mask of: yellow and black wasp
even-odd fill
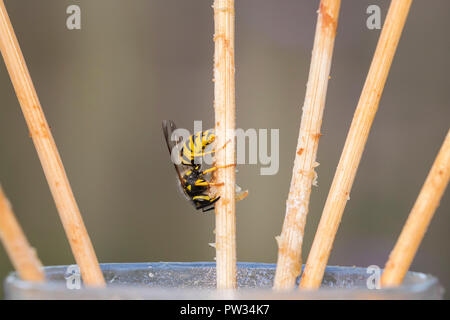
[[[173,162],[182,191],[186,198],[191,201],[196,209],[205,212],[214,209],[214,205],[220,198],[220,196],[215,196],[210,193],[210,187],[224,185],[221,183],[214,183],[208,180],[208,174],[220,168],[215,166],[202,171],[200,158],[208,154],[212,154],[216,150],[208,151],[204,150],[215,141],[215,135],[212,129],[196,133],[192,135],[182,143],[182,137],[174,137],[173,133],[176,129],[175,123],[169,119],[162,122],[162,127],[169,153],[175,152],[179,165]],[[243,192],[237,186],[236,200],[244,199],[248,193],[247,191]]]

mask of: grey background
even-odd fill
[[[5,2],[8,10],[99,260],[103,262],[180,261],[213,261],[214,252],[207,242],[214,242],[214,214],[199,214],[178,193],[160,127],[161,119],[172,119],[181,127],[192,129],[194,120],[203,120],[205,128],[213,124],[213,84],[212,80],[213,24],[212,1],[100,0],[94,1],[22,0]],[[384,266],[449,127],[449,17],[450,1],[417,1],[413,3],[381,101],[329,261],[330,265]],[[259,176],[259,165],[241,165],[237,176],[239,184],[249,189],[249,198],[237,204],[237,253],[239,261],[276,262],[277,250],[274,237],[281,232],[310,60],[319,1],[273,0],[242,0],[236,2],[236,83],[237,125],[241,128],[280,128],[280,171],[274,176]],[[366,7],[371,4],[380,4],[383,23],[389,1],[344,1],[342,4],[318,157],[319,187],[313,190],[302,256],[306,259],[380,32],[366,29]],[[29,239],[45,265],[74,264],[73,258],[5,67],[1,61],[0,69],[0,180]],[[447,191],[410,269],[435,274],[450,289],[449,211],[450,204]],[[66,7],[71,4],[81,5],[82,30],[66,30]],[[3,247],[0,251],[0,278],[4,278],[12,268]]]

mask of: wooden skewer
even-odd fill
[[[450,131],[449,131],[441,148],[436,158],[425,182],[415,203],[406,222],[395,246],[391,253],[381,278],[381,286],[386,287],[400,285],[412,262],[425,233],[449,181],[450,175]]]
[[[105,284],[95,253],[74,197],[60,157],[55,143],[44,114],[18,42],[4,4],[3,0],[0,0],[0,49],[14,87],[32,138],[50,188],[71,247],[85,284],[95,286],[101,286]]]
[[[41,263],[38,258],[34,249],[29,244],[19,224],[16,219],[9,202],[3,192],[1,185],[0,186],[0,238],[15,269],[18,273],[21,279],[28,281],[43,282],[45,278]]]
[[[300,284],[300,288],[314,289],[320,287],[325,269],[332,247],[351,189],[376,111],[377,111],[380,99],[396,49],[407,17],[412,0],[392,0],[365,83],[341,156],[325,205]]]
[[[215,0],[213,5],[214,11],[215,31],[214,40],[215,44],[214,65],[215,99],[214,103],[215,111],[215,122],[216,144],[219,146],[227,144],[225,148],[217,150],[215,157],[217,166],[229,166],[218,170],[215,175],[215,179],[220,183],[224,183],[224,186],[217,189],[217,193],[222,198],[215,204],[216,220],[216,241],[217,289],[236,289],[236,227],[235,204],[235,168],[227,165],[235,163],[235,141],[234,137],[235,127],[235,94],[234,33],[234,0]]]
[[[316,159],[323,113],[325,105],[327,88],[332,58],[340,5],[341,0],[321,0],[318,12],[318,17],[309,75],[299,135],[298,140],[290,189],[286,207],[286,213],[281,235],[277,239],[279,248],[277,265],[274,283],[274,289],[292,289],[295,285],[295,280],[301,270],[301,256],[304,231],[308,210],[312,184],[316,178],[316,173],[314,169],[318,165]]]

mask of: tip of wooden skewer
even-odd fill
[[[37,256],[35,249],[29,245],[28,241],[13,212],[11,204],[4,193],[0,183],[0,238],[15,269],[23,280],[37,282],[43,282],[45,277],[41,263]]]

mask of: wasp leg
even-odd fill
[[[223,186],[224,184],[223,182],[219,183],[215,183],[204,181],[200,182],[196,181],[198,182],[195,182],[195,186],[204,186],[208,187],[215,186]]]
[[[226,142],[223,146],[218,149],[219,150],[224,149],[229,142],[231,142],[231,139],[230,139],[227,141]]]
[[[211,198],[207,195],[201,195],[193,197],[193,201],[197,210],[203,209],[201,210],[204,212],[214,209],[214,203],[218,201],[220,198],[220,196],[213,198]]]
[[[228,164],[230,165],[217,166],[210,168],[206,170],[202,171],[202,174],[206,174],[214,171],[218,169],[231,167],[235,167],[237,165],[235,164]]]
[[[202,207],[202,212],[206,212],[214,209],[215,207],[215,202],[217,202],[220,198],[220,196],[218,196],[212,199],[210,199],[210,201],[208,205],[209,206],[211,207],[207,208],[207,206],[203,208]]]
[[[211,206],[210,208],[204,208],[203,207],[202,212],[207,212],[211,210],[214,210],[215,208],[215,206]]]

